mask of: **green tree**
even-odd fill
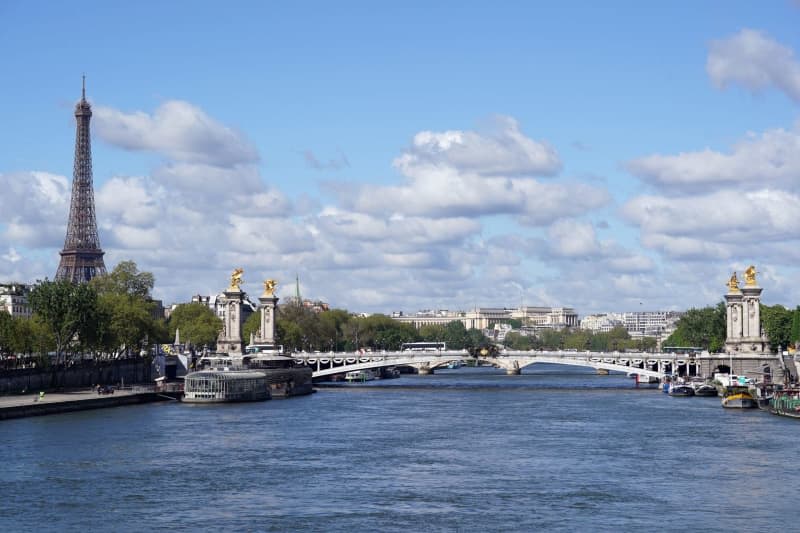
[[[2,310],[0,313],[0,355],[7,354],[11,354],[15,352],[13,348],[15,333],[15,326],[13,317],[6,311]]]
[[[155,304],[149,296],[154,284],[154,278],[151,273],[139,271],[134,261],[123,261],[116,266],[112,272],[92,279],[89,284],[98,292],[99,320],[91,343],[99,346],[106,351],[116,354],[136,352],[148,342],[167,341],[169,336],[163,319],[154,316]]]
[[[565,331],[560,331],[547,329],[540,332],[539,338],[542,349],[557,350],[563,348],[565,336]]]
[[[793,312],[780,305],[769,306],[761,305],[760,310],[762,327],[769,340],[771,349],[775,351],[788,346],[790,342],[793,317]]]
[[[444,325],[438,324],[425,324],[420,327],[418,332],[419,340],[424,341],[438,342],[444,340],[446,334]]]
[[[34,313],[38,316],[51,335],[55,345],[56,362],[64,362],[67,349],[81,335],[91,335],[92,329],[96,327],[97,317],[97,295],[94,289],[85,283],[74,284],[65,280],[53,281],[46,280],[38,282],[29,295],[29,304]]]
[[[258,310],[251,314],[245,321],[242,326],[242,337],[246,344],[249,343],[251,338],[258,338],[259,336],[261,313],[262,311]]]
[[[90,283],[99,294],[115,293],[113,294],[125,294],[141,298],[146,300],[150,298],[150,294],[154,286],[154,277],[152,273],[146,272],[140,272],[135,262],[129,260],[120,262],[110,273],[93,278]]]
[[[111,293],[98,295],[99,314],[103,317],[99,322],[100,327],[96,335],[97,342],[104,350],[118,356],[123,353],[136,353],[144,344],[146,340],[159,340],[159,330],[157,323],[152,314],[152,304],[140,298],[124,294],[115,294]]]
[[[514,350],[528,350],[532,349],[532,344],[530,336],[524,336],[517,332],[510,332],[506,334],[503,345],[508,348]]]
[[[796,306],[796,307],[792,314],[792,324],[791,328],[790,341],[793,345],[799,341],[800,341],[800,306]]]
[[[725,303],[721,302],[714,307],[708,307],[700,309],[690,308],[677,322],[675,332],[664,341],[664,346],[696,346],[716,353],[723,348],[726,337],[726,312]]]
[[[168,324],[169,337],[174,337],[176,329],[180,330],[181,340],[192,344],[198,347],[214,347],[223,325],[221,321],[208,306],[198,302],[178,305],[171,314]]]

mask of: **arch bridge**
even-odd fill
[[[312,367],[312,377],[316,379],[356,370],[378,369],[397,366],[408,366],[416,368],[420,374],[429,374],[454,362],[480,361],[505,370],[508,375],[520,374],[523,369],[537,363],[547,363],[594,368],[598,370],[615,371],[636,374],[642,377],[662,379],[666,374],[680,372],[685,375],[696,376],[701,375],[701,359],[684,354],[608,352],[538,351],[504,351],[492,356],[472,356],[465,350],[447,350],[443,351],[406,351],[322,353],[296,353],[291,355],[297,362]]]

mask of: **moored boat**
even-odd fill
[[[793,418],[800,419],[800,388],[793,388],[774,392],[769,404],[769,411],[773,414]]]
[[[695,392],[693,387],[690,384],[674,382],[669,385],[668,395],[678,397],[685,397],[694,396]]]
[[[718,396],[718,391],[715,385],[709,382],[705,382],[701,383],[693,383],[694,393],[697,396]]]
[[[729,408],[753,408],[757,407],[756,401],[746,387],[727,387],[721,402],[722,407]]]
[[[354,370],[346,373],[345,377],[345,381],[352,382],[363,382],[370,381],[375,379],[375,375],[369,370]]]
[[[246,370],[220,370],[202,370],[186,374],[184,381],[184,395],[182,401],[188,403],[221,403],[228,402],[261,401],[270,399],[270,391],[265,372]]]

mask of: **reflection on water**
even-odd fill
[[[332,531],[623,530],[664,527],[741,530],[744,523],[794,529],[796,510],[788,492],[799,472],[793,457],[799,423],[756,411],[724,410],[716,398],[672,398],[653,389],[637,389],[625,375],[598,376],[589,370],[540,365],[517,377],[489,367],[440,371],[430,377],[405,375],[398,379],[322,388],[312,396],[281,401],[205,406],[174,404],[147,405],[1,422],[6,462],[0,471],[1,531],[84,531],[103,523],[113,530],[175,530]]]

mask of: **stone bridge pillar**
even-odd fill
[[[521,370],[519,366],[519,362],[515,359],[510,367],[506,367],[506,374],[509,375],[519,375],[521,374]]]
[[[417,366],[419,375],[429,375],[434,374],[434,369],[430,367],[429,363],[422,363],[418,367]]]

